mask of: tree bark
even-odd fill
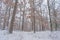
[[[18,0],[15,0],[15,4],[12,16],[10,25],[9,32],[10,33],[12,33],[13,29],[13,26],[15,18],[17,6]]]
[[[34,10],[35,12],[34,4],[34,0],[29,0],[30,4],[31,10],[32,22],[32,29],[34,32],[35,34],[35,15]]]
[[[49,0],[47,0],[48,10],[49,14],[50,24],[51,31],[53,31],[52,25],[51,16],[50,9]]]
[[[7,28],[9,25],[10,13],[11,8],[10,6],[9,11],[7,23]]]
[[[24,22],[25,10],[25,6],[26,4],[24,4],[24,7],[23,13],[22,24],[22,32],[24,28]],[[24,1],[24,3],[25,3],[25,0]]]
[[[9,7],[6,7],[6,11],[4,17],[3,29],[4,31],[5,29],[5,25],[6,27],[5,23],[6,25],[6,19],[8,8]]]

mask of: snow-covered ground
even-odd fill
[[[53,31],[55,32],[46,31],[42,32],[44,31],[34,33],[32,32],[25,32],[19,31],[15,31],[11,34],[8,34],[8,31],[4,30],[0,30],[0,40],[60,40],[60,31]]]

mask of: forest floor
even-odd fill
[[[11,34],[7,33],[9,32],[5,30],[0,30],[0,40],[60,40],[60,31],[52,31],[54,32],[46,31],[37,32],[35,33],[31,32],[27,32],[17,31],[13,31],[13,33]]]

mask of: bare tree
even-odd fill
[[[57,13],[55,9],[55,0],[53,0],[52,3],[52,5],[53,15],[55,27],[55,30],[57,30]]]
[[[8,17],[7,24],[7,28],[9,26],[9,22],[10,16],[11,7],[9,7]]]
[[[8,6],[6,6],[6,9],[4,17],[3,29],[4,31],[6,24],[6,20],[7,16]]]
[[[35,34],[35,11],[34,4],[34,0],[29,0],[31,9],[32,21],[32,29],[34,32]]]
[[[10,33],[12,33],[13,29],[13,26],[15,18],[17,6],[18,0],[15,0],[15,4],[12,16],[10,25],[9,32]]]
[[[23,14],[22,19],[22,32],[24,28],[24,22],[25,10],[25,6],[26,4],[24,4],[24,8],[23,6],[24,10],[22,10]],[[23,2],[25,3],[25,0]],[[23,4],[23,3],[22,2],[22,4]]]
[[[50,11],[50,7],[49,3],[50,5],[49,0],[47,0],[48,11],[49,13],[50,24],[51,32],[53,30],[52,26],[51,15]]]
[[[21,4],[20,7],[20,12],[19,23],[19,28],[20,30],[21,22]]]

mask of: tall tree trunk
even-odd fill
[[[57,31],[57,26],[58,28],[57,21],[57,14],[55,10],[54,15],[55,19],[54,17],[55,25],[55,31]]]
[[[43,14],[40,6],[41,18],[41,23],[42,31],[44,31],[44,27],[43,24],[44,26],[43,21],[43,15],[42,17]]]
[[[51,32],[53,30],[52,25],[51,16],[50,9],[49,0],[47,0],[48,9],[49,13],[50,24]]]
[[[17,6],[18,0],[15,0],[15,4],[12,16],[10,25],[9,32],[10,33],[12,33],[13,29],[13,26],[15,18]]]
[[[25,12],[23,10],[23,14],[22,23],[22,30],[23,32],[24,22],[24,14]]]
[[[26,4],[24,4],[24,7],[23,13],[22,24],[22,32],[24,28],[24,22],[25,10],[25,6]],[[24,3],[25,3],[25,0],[24,1]]]
[[[35,12],[34,4],[34,0],[29,0],[31,9],[32,21],[32,29],[34,32],[35,34],[35,15],[34,10]]]
[[[53,0],[52,4],[53,10],[54,22],[55,26],[55,30],[57,30],[57,21],[56,17],[57,19],[57,14],[55,10],[55,0]]]
[[[10,6],[9,10],[8,14],[9,12],[8,16],[7,25],[8,28],[9,24],[10,14],[11,7]]]
[[[54,19],[55,27],[55,31],[57,31],[57,18],[56,20],[57,16],[56,11],[54,13]]]
[[[3,29],[4,31],[5,29],[6,19],[8,8],[6,5],[6,11],[4,17]]]
[[[20,7],[20,12],[19,23],[19,30],[20,28],[21,24],[20,26],[21,20],[21,9]]]

